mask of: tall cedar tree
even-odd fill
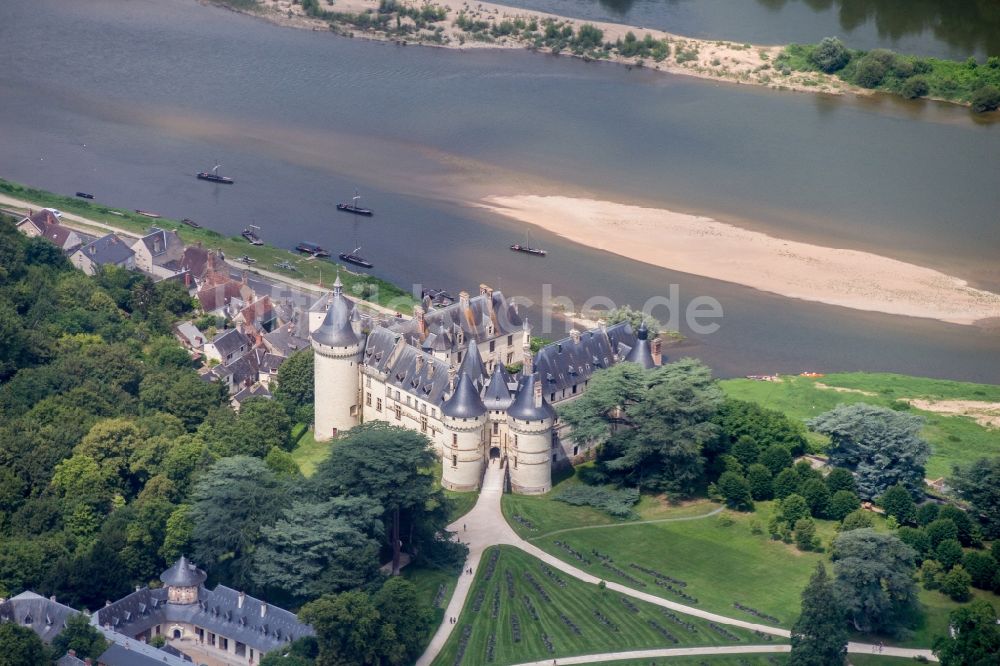
[[[824,564],[819,562],[814,573],[802,594],[802,612],[792,629],[789,666],[833,666],[844,663],[847,652],[848,635],[845,612],[837,596],[833,582],[828,576]]]
[[[382,506],[387,536],[392,553],[392,573],[398,575],[402,539],[412,543],[416,532],[433,534],[447,523],[443,493],[435,482],[433,469],[437,460],[425,435],[377,421],[373,421],[353,428],[335,446],[334,454],[318,466],[312,481],[320,497],[366,495]],[[428,521],[435,523],[426,530]]]
[[[914,581],[916,552],[893,535],[879,533],[869,527],[840,533],[833,542],[834,573],[846,610],[856,630],[865,632],[876,631],[897,632],[912,616],[917,604],[916,588]]]
[[[831,438],[830,463],[835,466],[845,467],[855,472],[859,497],[870,500],[881,495],[891,486],[901,482],[914,497],[922,497],[924,481],[924,466],[930,454],[930,446],[919,434],[925,420],[920,417],[862,403],[838,407],[809,421],[808,426]]]
[[[989,459],[983,458],[967,466],[955,468],[952,483],[959,495],[973,506],[982,526],[983,534],[992,539],[1000,539],[1000,456]]]
[[[572,427],[572,440],[583,443],[597,443],[599,470],[618,483],[663,492],[686,494],[693,492],[702,480],[704,461],[701,449],[717,435],[718,426],[710,421],[722,401],[722,393],[711,377],[710,369],[694,359],[683,359],[648,371],[636,364],[624,363],[594,374],[586,393],[560,410],[562,419]]]

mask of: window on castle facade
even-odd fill
[[[457,434],[453,433],[452,436],[452,445],[453,447],[457,447],[458,443],[458,438]]]
[[[499,423],[495,422],[493,425],[493,433],[494,435],[499,434]]]
[[[395,417],[397,421],[401,420],[402,410],[401,411],[401,406],[397,404],[395,407]]]
[[[577,392],[577,385],[573,385],[572,388],[572,394],[574,394],[574,396]]]
[[[424,417],[421,417],[421,430],[422,434],[427,432],[427,428],[428,422],[426,416],[422,416]]]
[[[453,467],[457,467],[457,455],[453,455],[452,458],[452,465]]]
[[[371,392],[366,392],[366,406],[371,406],[372,404],[372,397]]]
[[[492,354],[495,350],[495,341],[491,340],[489,344],[489,350]]]
[[[369,389],[372,385],[372,381],[371,377],[366,377],[366,385]]]
[[[377,397],[376,402],[376,411],[381,413],[382,409],[382,399]]]
[[[394,393],[394,399],[397,401],[401,400],[400,399],[400,392],[397,390],[395,390]]]
[[[513,335],[508,335],[507,338],[507,346],[512,346],[513,342]]]
[[[506,359],[507,358],[506,364],[508,365],[512,364],[513,360],[513,352],[509,352],[508,351]]]

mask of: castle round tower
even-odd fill
[[[187,560],[182,554],[179,559],[168,569],[161,574],[160,578],[168,592],[168,603],[179,605],[188,605],[196,603],[199,597],[199,590],[207,577],[206,573]]]
[[[450,490],[463,491],[476,490],[479,486],[485,461],[485,446],[484,441],[487,419],[487,411],[469,374],[462,372],[454,392],[442,405],[442,416],[444,436],[442,463],[442,486]]]
[[[541,494],[551,490],[551,470],[552,430],[555,419],[555,411],[543,397],[540,382],[534,374],[528,374],[521,380],[515,400],[507,411],[507,422],[509,431],[508,450],[512,452],[508,457],[508,467],[512,491],[521,494]]]
[[[362,338],[352,324],[353,306],[342,293],[342,284],[338,274],[324,321],[311,336],[314,353],[314,412],[314,436],[317,441],[325,441],[349,429],[358,423],[360,375],[359,365],[362,355]]]

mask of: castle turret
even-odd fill
[[[551,466],[552,430],[555,419],[555,411],[544,398],[540,381],[535,374],[528,374],[522,378],[514,401],[507,411],[507,422],[512,442],[508,440],[508,468],[513,492],[523,494],[540,494],[551,490]]]
[[[342,283],[338,275],[323,324],[311,334],[312,344],[315,353],[314,364],[315,415],[314,436],[317,441],[325,441],[357,424],[359,386],[360,380],[359,364],[362,353],[362,338],[352,325],[353,305],[342,295]]]
[[[198,592],[201,586],[207,578],[207,574],[191,563],[182,555],[172,566],[161,574],[160,579],[167,589],[168,597],[168,603],[180,605],[195,604],[198,600]]]
[[[455,391],[442,405],[443,428],[445,437],[442,462],[442,485],[449,490],[468,491],[478,489],[485,461],[484,448],[484,440],[487,418],[487,411],[469,374],[461,372]]]
[[[646,369],[650,369],[656,366],[651,347],[648,338],[648,331],[645,322],[641,322],[636,332],[637,338],[635,344],[626,356],[624,360],[628,362],[638,363]]]

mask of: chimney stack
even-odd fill
[[[654,360],[657,365],[662,365],[662,342],[660,336],[656,336],[653,341],[651,352]]]
[[[419,306],[415,306],[413,309],[413,316],[417,323],[419,333],[421,338],[427,337],[427,326],[425,318],[425,311],[423,307]]]
[[[533,356],[529,348],[524,353],[523,358],[522,369],[522,373],[525,375],[531,374],[534,372],[533,363]]]
[[[241,591],[238,596],[238,608],[242,610],[245,600],[245,592]]]
[[[541,408],[542,404],[542,387],[540,381],[535,381],[534,386],[534,404],[535,408]]]
[[[459,295],[460,306],[464,310],[468,309],[470,305],[470,297],[468,292],[463,290]]]
[[[268,606],[266,602],[262,602],[260,608],[260,614],[261,618],[262,618],[266,617]]]
[[[581,335],[580,331],[574,328],[570,332],[570,336],[574,344],[579,344],[581,339]]]

